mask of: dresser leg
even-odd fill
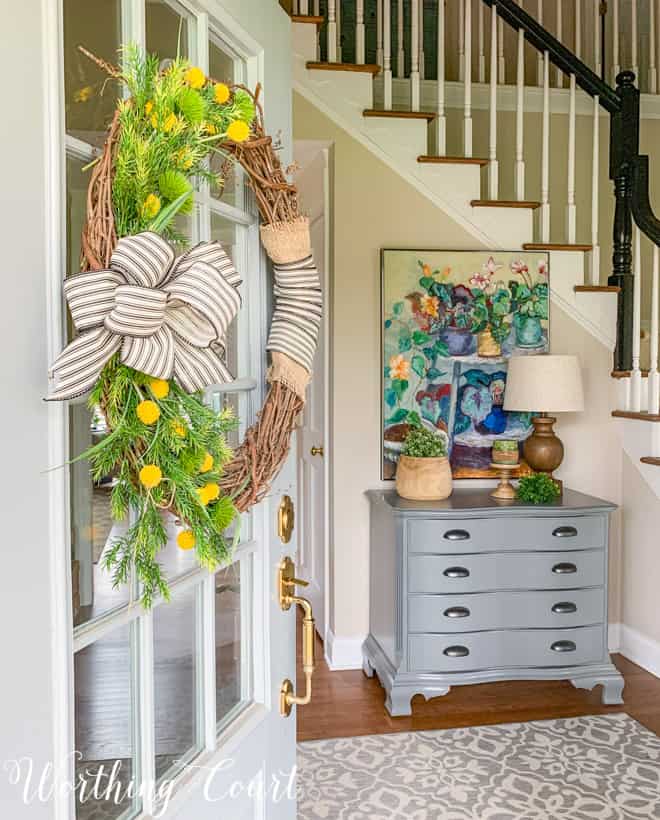
[[[385,707],[387,711],[392,717],[405,716],[409,716],[412,714],[411,699],[413,694],[409,692],[392,690],[387,692],[387,696],[385,702]]]
[[[577,688],[590,690],[599,685],[603,685],[602,694],[602,703],[606,705],[616,705],[624,703],[622,695],[625,683],[623,677],[618,674],[611,674],[613,675],[587,676],[571,679],[571,683]]]
[[[363,654],[363,658],[362,669],[366,677],[371,678],[374,676],[375,671],[369,660],[366,655]]]

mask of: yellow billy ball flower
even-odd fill
[[[182,438],[186,435],[186,430],[185,426],[181,423],[177,421],[173,421],[172,426],[173,432],[178,436]]]
[[[170,389],[169,384],[166,380],[154,378],[149,382],[150,389],[155,398],[159,399],[163,399],[168,396]]]
[[[250,131],[248,124],[240,120],[235,120],[227,127],[227,134],[228,138],[235,142],[239,143],[245,141],[249,137]]]
[[[152,193],[147,196],[142,207],[142,213],[144,217],[149,218],[155,217],[159,212],[161,208],[161,201],[159,197]]]
[[[150,100],[146,102],[145,107],[145,113],[147,116],[151,114],[152,111],[154,106],[153,101]]]
[[[195,545],[195,538],[194,533],[190,530],[182,530],[178,535],[176,540],[178,545],[180,549],[187,551],[193,549]]]
[[[160,410],[157,404],[150,400],[144,400],[137,405],[136,412],[140,420],[146,425],[152,425],[160,418]]]
[[[202,88],[206,81],[205,73],[198,67],[192,66],[184,74],[184,80],[191,88],[196,89]]]
[[[196,491],[199,501],[203,506],[207,506],[210,502],[212,500],[207,490],[206,486],[196,489]]]
[[[160,483],[162,479],[162,470],[156,465],[151,464],[143,466],[139,473],[139,478],[144,487],[151,489],[157,487]]]
[[[214,135],[217,133],[217,129],[215,125],[212,123],[206,123],[204,126],[204,131],[210,135]]]
[[[214,459],[212,455],[207,452],[203,461],[200,467],[200,473],[205,473],[210,471],[213,467],[214,463]]]
[[[163,132],[169,132],[174,128],[178,122],[178,118],[174,113],[170,113],[165,120],[163,124]]]
[[[214,86],[214,99],[216,103],[221,104],[226,103],[230,95],[230,91],[228,87],[225,83],[216,83]]]
[[[155,130],[158,126],[158,119],[157,114],[153,113],[150,118],[151,127],[152,126]]]
[[[219,497],[220,493],[220,489],[217,483],[211,482],[205,485],[202,489],[204,490],[206,495],[210,501],[214,501]]]

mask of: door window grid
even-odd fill
[[[232,566],[219,570],[214,578],[200,568],[191,569],[170,581],[173,603],[187,595],[194,595],[194,608],[192,649],[195,710],[192,746],[177,758],[190,761],[202,748],[214,748],[217,735],[233,721],[253,699],[255,690],[253,679],[253,632],[254,564],[258,557],[258,544],[252,540],[252,516],[246,513],[243,517],[241,543],[234,553]],[[163,602],[156,600],[153,612],[144,613],[138,605],[120,604],[74,629],[74,655],[83,661],[85,652],[91,653],[116,630],[127,630],[130,659],[130,716],[133,739],[133,773],[146,778],[156,774],[157,739],[154,735],[154,621]],[[254,299],[259,290],[246,281],[249,265],[259,263],[261,255],[253,198],[246,194],[241,178],[231,198],[215,199],[202,190],[191,229],[193,241],[211,238],[211,216],[235,225],[234,263],[244,278],[244,293],[249,288]],[[235,615],[238,625],[237,689],[223,709],[218,695],[219,673],[215,657],[210,658],[209,635],[215,635],[215,612],[216,582],[234,567],[240,580]],[[240,378],[229,389],[216,391],[210,398],[214,407],[230,401],[237,407],[241,424],[239,437],[254,417],[256,397],[261,391],[258,380],[244,374],[260,372],[260,357],[253,349],[247,311],[243,311],[236,330],[236,368]],[[206,15],[186,12],[183,6],[168,1],[167,5],[178,14],[186,13],[186,46],[192,60],[202,66],[208,63],[208,54],[195,53],[200,40],[195,37],[208,26]],[[66,162],[88,163],[100,153],[98,138],[88,142],[80,138],[79,132],[65,135]],[[245,60],[226,47],[219,35],[211,33],[208,48],[223,49],[234,66],[234,81],[246,81]],[[122,0],[123,39],[129,39],[127,29],[144,14],[141,0]],[[69,243],[68,265],[72,264],[79,254],[76,226],[71,223],[67,212],[67,235]],[[137,799],[121,816],[122,820],[154,809],[154,799],[147,797],[143,802]],[[169,777],[173,769],[161,765],[158,772]],[[84,808],[76,813],[77,820],[85,820]],[[63,0],[65,15],[70,0]],[[82,683],[77,679],[77,689],[81,695]]]

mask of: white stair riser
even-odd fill
[[[316,48],[317,40],[317,34],[316,25],[306,24],[294,24],[292,27],[292,45],[294,55],[302,58],[306,61],[316,61],[317,57],[317,52]]]
[[[423,163],[419,163],[416,172],[416,176],[433,191],[449,200],[455,199],[464,205],[466,201],[481,198],[481,168],[475,165],[443,164],[436,165]]]
[[[367,137],[375,142],[380,148],[393,156],[398,156],[408,161],[412,155],[416,157],[427,152],[428,127],[425,120],[369,117],[364,117],[361,130]]]
[[[660,457],[660,423],[629,419],[616,419],[617,425],[624,450],[640,472],[657,497],[660,498],[660,468],[654,465],[647,465],[640,462],[641,457],[652,456]]]

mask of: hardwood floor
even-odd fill
[[[324,659],[322,642],[317,639],[317,667],[314,675],[312,700],[310,705],[297,709],[297,734],[300,741],[328,738],[418,730],[439,729],[622,712],[626,713],[660,736],[660,680],[619,655],[614,655],[613,660],[625,677],[624,706],[602,706],[600,702],[600,687],[590,692],[576,689],[568,682],[512,682],[456,687],[447,695],[427,701],[421,695],[413,698],[413,713],[411,717],[391,718],[384,709],[384,692],[376,677],[369,679],[360,671],[330,672]]]

